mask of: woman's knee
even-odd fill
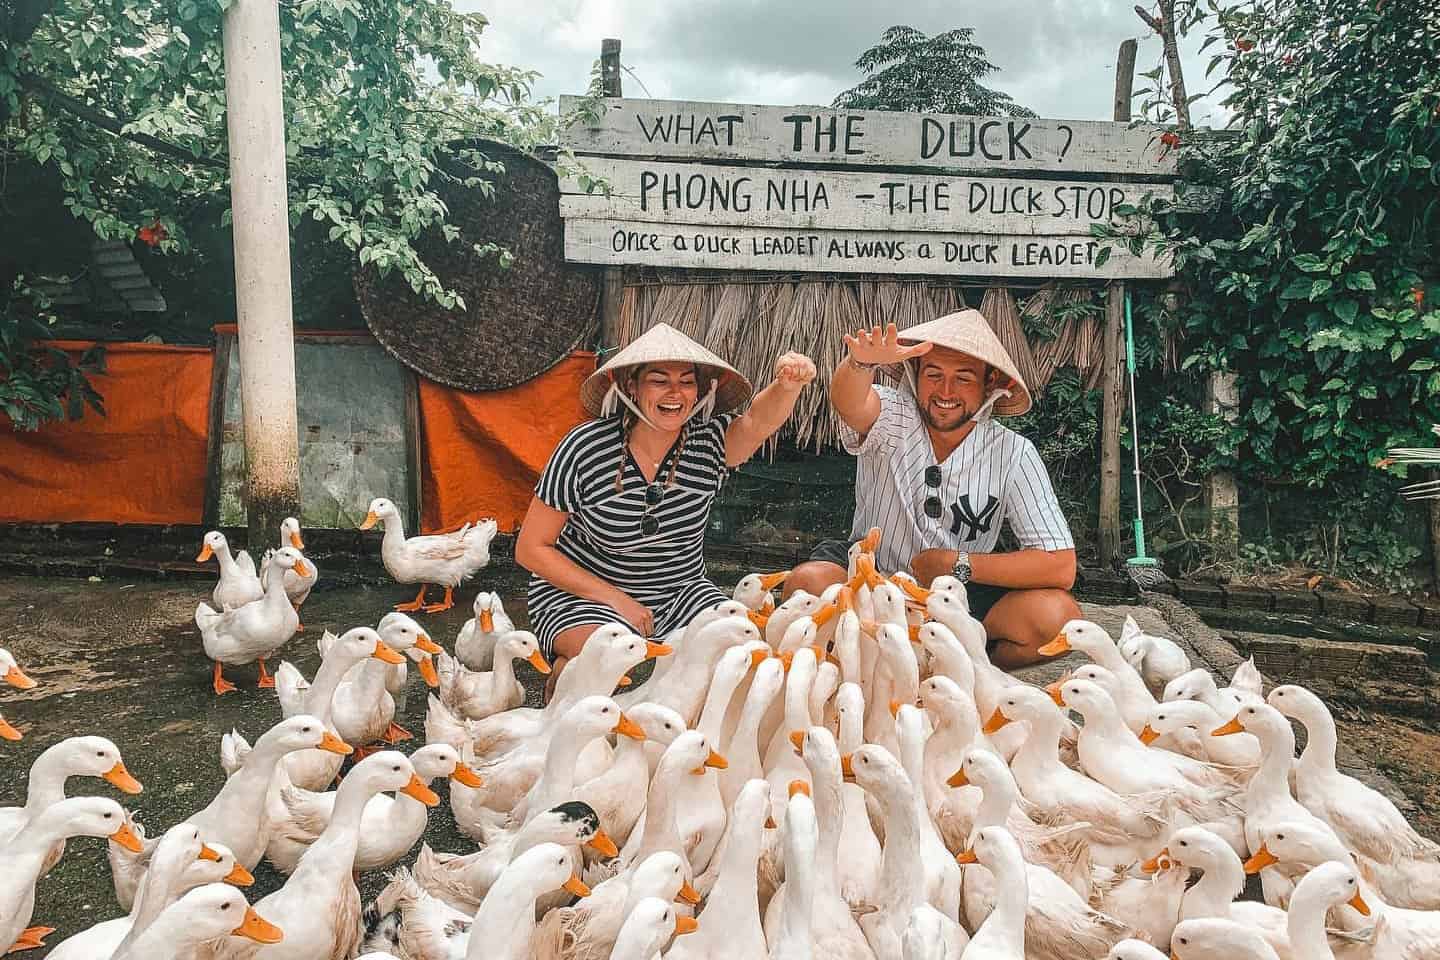
[[[799,589],[817,596],[830,586],[844,581],[846,577],[845,569],[836,564],[826,561],[807,561],[796,566],[785,581],[781,598],[787,598]]]
[[[572,659],[578,655],[588,640],[599,627],[593,624],[585,624],[560,631],[555,637],[553,645],[553,651],[556,658]]]

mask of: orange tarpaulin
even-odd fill
[[[516,531],[528,507],[538,475],[561,438],[587,416],[579,400],[579,386],[595,369],[594,353],[576,352],[552,369],[525,384],[504,390],[468,394],[421,379],[419,392],[422,429],[422,528],[428,532],[448,531],[483,517],[494,517],[502,531]]]
[[[106,373],[90,377],[108,413],[104,417],[88,409],[80,421],[46,423],[36,432],[17,431],[0,417],[0,522],[85,522],[199,524],[202,518],[206,474],[208,413],[212,358],[211,349],[144,343],[107,343]],[[67,351],[80,352],[94,344],[70,341],[51,344]]]

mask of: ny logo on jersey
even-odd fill
[[[962,496],[959,502],[950,505],[953,517],[950,532],[958,535],[963,527],[968,527],[968,531],[961,539],[967,541],[976,539],[981,533],[988,533],[991,528],[991,522],[999,506],[999,500],[992,494],[987,496],[987,502],[978,514],[973,510],[968,494]]]

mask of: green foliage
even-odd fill
[[[480,152],[451,146],[485,136],[526,146],[551,139],[557,120],[528,96],[535,73],[486,63],[479,56],[484,16],[455,10],[450,0],[282,0],[279,5],[291,223],[307,218],[326,225],[328,240],[384,272],[399,271],[417,293],[447,308],[461,305],[460,297],[437,278],[411,244],[430,229],[459,242],[435,188],[448,176],[436,162],[441,151],[457,151],[475,171],[496,169]],[[65,204],[104,238],[130,239],[139,235],[161,253],[188,251],[187,214],[229,193],[222,22],[230,0],[52,0],[33,32],[0,52],[0,113],[5,120],[0,148],[8,155],[54,166],[64,178]],[[228,224],[228,206],[215,213]]]
[[[878,44],[865,51],[855,64],[868,78],[834,98],[833,107],[854,110],[884,110],[1034,117],[1036,113],[1014,102],[1010,95],[981,85],[980,80],[999,69],[986,59],[984,48],[973,41],[973,28],[959,28],[930,37],[912,27],[897,25],[886,30]]]
[[[1416,3],[1363,0],[1256,0],[1225,8],[1211,0],[1202,12],[1214,69],[1222,68],[1234,133],[1213,138],[1185,134],[1180,146],[1187,185],[1175,207],[1148,203],[1144,212],[1158,217],[1159,236],[1129,238],[1132,248],[1148,242],[1172,253],[1189,293],[1180,314],[1187,331],[1185,368],[1198,372],[1225,368],[1238,374],[1242,442],[1221,462],[1248,479],[1322,487],[1374,466],[1389,445],[1416,443],[1440,417],[1440,311],[1425,286],[1436,277],[1437,204],[1440,196],[1440,18]]]
[[[16,430],[36,430],[44,421],[81,418],[87,405],[103,416],[103,400],[90,384],[86,374],[101,373],[104,368],[104,348],[92,348],[75,362],[63,351],[42,344],[50,338],[49,323],[53,320],[42,297],[35,293],[22,279],[18,279],[11,290],[3,292],[4,302],[0,304],[0,410]]]

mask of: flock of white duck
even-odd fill
[[[873,567],[874,534],[852,548],[849,583],[773,604],[782,575],[748,575],[725,601],[658,643],[617,624],[600,628],[561,674],[546,707],[527,708],[515,661],[549,671],[532,633],[515,629],[496,596],[482,591],[450,657],[403,611],[321,641],[322,665],[309,683],[287,662],[273,676],[284,718],[250,744],[234,731],[219,746],[228,781],[206,807],[153,839],[110,798],[64,798],[66,778],[98,775],[129,794],[141,789],[108,739],[76,737],[47,749],[31,767],[26,805],[0,811],[0,944],[37,947],[51,930],[29,926],[35,887],[73,836],[105,837],[122,916],[59,942],[51,958],[230,960],[530,960],[761,960],[1155,960],[1437,960],[1440,956],[1440,847],[1417,834],[1389,799],[1336,769],[1337,729],[1322,699],[1294,684],[1263,692],[1259,672],[1245,663],[1224,688],[1172,643],[1127,623],[1118,643],[1094,622],[1070,621],[1044,654],[1080,653],[1090,662],[1044,690],[1018,682],[989,663],[983,626],[970,616],[964,585],[944,576],[925,590],[902,574],[883,579]],[[204,543],[220,559],[219,613],[202,603],[196,617],[222,693],[221,665],[262,661],[289,640],[316,575],[291,520],[261,579],[215,532]],[[404,538],[394,505],[377,499],[368,519],[386,522],[385,565],[402,582],[439,585],[452,589],[487,562],[492,523],[446,537]],[[431,687],[422,746],[408,756],[384,746],[355,763],[331,791],[346,755],[410,737],[393,720],[412,660]],[[422,848],[412,864],[397,868],[425,831],[434,779],[447,779],[455,824],[479,845],[463,855]],[[289,879],[250,908],[238,891],[263,856]],[[388,869],[390,883],[365,906],[355,883],[361,871]],[[13,686],[34,685],[2,650],[0,673]],[[1236,899],[1256,872],[1264,901]],[[1292,719],[1306,728],[1306,747],[1297,760]],[[653,659],[649,680],[632,685],[630,671]]]

